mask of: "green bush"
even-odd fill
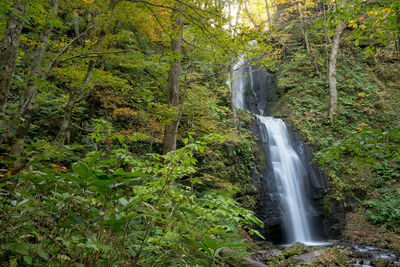
[[[378,190],[378,198],[376,199],[365,201],[364,203],[368,208],[368,214],[369,212],[368,220],[372,223],[378,225],[385,224],[389,229],[396,230],[400,225],[400,190],[395,188],[393,189],[382,189]]]
[[[206,142],[222,139],[215,136],[207,136],[198,141],[188,138],[185,146],[166,155],[150,154],[135,159],[126,149],[92,152],[85,157],[72,163],[70,167],[55,164],[53,156],[62,159],[68,155],[48,145],[43,145],[37,156],[32,156],[28,163],[29,167],[16,176],[10,176],[0,184],[0,207],[2,211],[0,223],[0,265],[23,266],[51,265],[51,266],[66,265],[87,266],[102,265],[113,266],[123,264],[156,264],[163,266],[205,265],[211,260],[208,251],[203,251],[188,245],[187,238],[199,241],[205,234],[235,247],[241,246],[241,229],[257,224],[262,225],[253,212],[245,209],[231,197],[219,191],[194,192],[191,185],[180,183],[180,180],[195,173],[197,160],[195,154],[208,153]],[[102,135],[96,140],[102,143]]]

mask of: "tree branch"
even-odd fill
[[[91,58],[96,57],[107,54],[115,54],[122,53],[130,51],[131,50],[119,50],[117,51],[105,51],[89,52],[75,55],[67,58],[59,62],[57,65],[64,63],[72,59],[79,58]]]
[[[53,59],[46,69],[46,70],[43,75],[42,78],[46,78],[51,69],[55,66],[57,61],[69,48],[72,44],[87,33],[92,29],[94,28],[96,24],[93,24],[93,25],[89,27],[83,32],[70,41]]]

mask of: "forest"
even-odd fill
[[[19,0],[0,0],[0,266],[400,266],[400,0]],[[292,196],[285,190],[286,170],[298,157],[303,163],[294,169],[294,183],[288,186],[300,194],[293,205],[303,204],[299,215],[311,229],[309,235],[300,235],[290,209]],[[283,147],[278,144],[283,136],[276,137],[277,127],[290,131]],[[276,168],[276,149],[285,156]],[[285,147],[292,144],[294,152]]]

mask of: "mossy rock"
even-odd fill
[[[376,258],[371,261],[371,265],[377,267],[384,267],[389,266],[389,261],[386,259],[380,258]]]
[[[283,253],[286,258],[303,254],[307,252],[309,252],[309,248],[306,247],[303,243],[297,242],[292,245],[284,249]]]
[[[335,246],[327,249],[326,250],[324,254],[318,259],[317,260],[312,262],[310,266],[351,266],[351,262],[350,258],[352,254],[352,253],[349,248],[345,248],[340,246]]]

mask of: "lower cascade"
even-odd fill
[[[314,240],[311,233],[310,223],[307,217],[307,209],[311,208],[306,198],[303,182],[305,174],[304,163],[294,149],[285,123],[280,119],[262,116],[257,115],[257,121],[261,131],[262,141],[268,148],[273,171],[277,187],[277,191],[279,195],[282,212],[282,219],[284,226],[287,241],[291,243],[297,242],[308,243],[312,243]]]
[[[273,195],[278,199],[280,210],[280,220],[283,227],[284,243],[289,244],[299,242],[311,245],[314,244],[320,244],[321,235],[315,227],[315,222],[316,212],[308,198],[306,187],[309,183],[307,180],[308,175],[307,170],[310,169],[310,163],[298,153],[295,148],[291,133],[283,120],[267,116],[263,116],[268,109],[267,105],[268,101],[268,95],[271,85],[271,76],[268,72],[260,70],[256,67],[246,63],[244,60],[240,60],[234,66],[233,80],[231,89],[234,96],[234,103],[237,108],[245,109],[256,115],[261,140],[268,163],[267,163],[270,174],[266,176],[274,180],[273,182],[269,181],[264,181],[269,187],[272,183],[275,187]]]

